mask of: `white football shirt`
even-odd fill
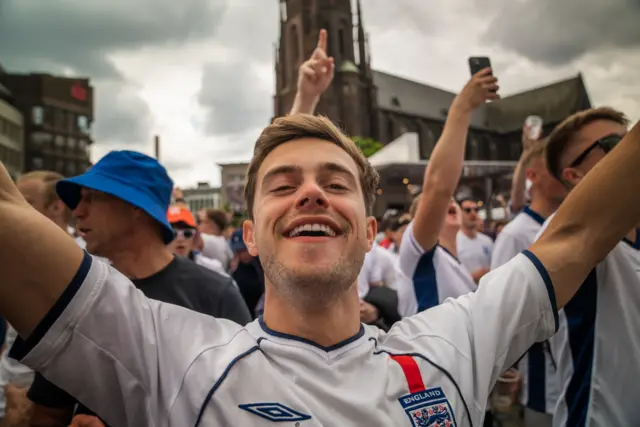
[[[148,299],[124,276],[105,263],[86,256],[73,280],[28,339],[16,341],[11,354],[80,400],[112,425],[134,427],[274,426],[274,422],[293,427],[373,425],[407,427],[419,425],[480,426],[489,392],[499,374],[514,363],[535,341],[544,341],[557,330],[557,317],[554,290],[544,266],[532,253],[524,252],[499,269],[486,275],[478,291],[398,322],[386,333],[376,327],[362,326],[356,335],[331,347],[323,347],[305,339],[273,331],[260,318],[244,327],[224,319],[216,319],[177,306]]]
[[[398,268],[398,256],[397,254],[378,245],[374,244],[371,250],[366,254],[361,271],[357,278],[358,292],[360,298],[363,299],[368,293],[370,288],[370,284],[380,282],[389,287],[397,292],[398,304],[398,313],[402,317],[410,316],[417,312],[417,307],[413,293],[413,286],[412,281],[403,274]]]
[[[477,233],[475,238],[471,239],[461,231],[459,231],[456,240],[458,258],[462,264],[468,271],[472,273],[481,268],[490,268],[493,245],[493,240],[488,236],[480,232]]]
[[[414,296],[418,311],[422,311],[441,304],[448,298],[456,298],[467,293],[475,291],[478,287],[472,278],[468,270],[451,253],[441,246],[437,245],[429,251],[425,251],[416,240],[413,231],[413,220],[407,227],[403,235],[403,243],[400,247],[399,262],[400,271],[413,280]]]
[[[574,297],[560,312],[560,327],[558,333],[549,341],[557,366],[560,394],[554,417],[554,427],[620,427],[637,426],[640,422],[640,406],[637,399],[640,394],[640,300],[640,229],[636,234],[635,245],[626,239],[620,242],[590,274]],[[542,231],[548,226],[549,218],[543,226]]]
[[[559,394],[558,384],[556,376],[556,363],[549,349],[549,344],[545,343],[535,343],[518,364],[518,369],[523,380],[520,397],[522,405],[541,413],[553,414]],[[527,206],[510,222],[506,225],[497,238],[493,248],[491,269],[495,269],[501,266],[517,255],[531,246],[540,231],[545,220],[542,216]]]

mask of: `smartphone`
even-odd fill
[[[470,71],[472,76],[474,75],[483,69],[488,67],[491,68],[491,60],[487,57],[469,57],[469,63]]]

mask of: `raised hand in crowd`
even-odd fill
[[[452,198],[458,185],[459,178],[462,172],[466,142],[472,112],[488,100],[499,99],[497,79],[492,73],[490,68],[485,68],[474,75],[455,98],[452,104],[441,136],[434,149],[424,175],[423,192],[418,203],[414,219],[415,223],[413,231],[415,237],[422,248],[426,250],[433,248],[438,241],[449,207]]]
[[[32,404],[27,395],[28,388],[18,387],[10,382],[4,386],[5,408],[5,413],[4,417],[0,423],[0,427],[28,427],[32,406]]]
[[[313,114],[322,94],[329,86],[333,80],[335,68],[334,58],[327,55],[327,31],[323,28],[319,34],[318,43],[310,58],[301,65],[299,69],[297,88],[297,92],[292,109],[290,114]]]

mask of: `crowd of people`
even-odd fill
[[[2,427],[249,426],[280,424],[295,426],[494,426],[499,381],[511,383],[526,426],[621,427],[640,425],[640,408],[636,404],[640,371],[640,174],[640,125],[629,131],[625,114],[608,107],[589,109],[567,118],[543,139],[532,139],[524,127],[522,155],[514,171],[509,203],[501,199],[507,221],[484,224],[477,201],[457,194],[473,110],[499,96],[498,80],[488,68],[474,75],[453,101],[441,136],[426,166],[421,190],[407,212],[392,211],[377,219],[371,216],[379,176],[351,140],[326,118],[313,115],[319,98],[332,82],[335,64],[326,53],[326,32],[321,31],[316,51],[300,68],[298,89],[291,115],[274,120],[259,136],[248,171],[245,191],[246,221],[233,228],[229,212],[211,209],[191,213],[167,172],[156,159],[133,151],[111,151],[84,174],[67,179],[51,171],[29,172],[14,182],[0,165],[0,314],[6,319],[5,346],[0,359]]]

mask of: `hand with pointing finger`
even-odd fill
[[[297,92],[293,107],[290,114],[302,113],[313,114],[313,113],[322,93],[327,89],[332,82],[335,70],[334,58],[327,55],[327,32],[323,28],[320,32],[317,46],[310,58],[301,65],[299,69],[297,88]]]

